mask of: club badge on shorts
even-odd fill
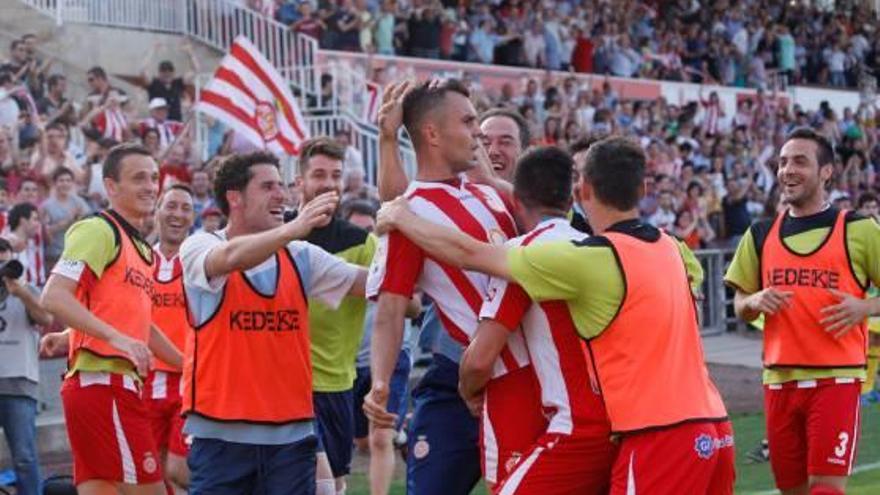
[[[696,451],[698,457],[702,459],[709,459],[713,455],[715,448],[715,440],[709,435],[704,433],[695,438],[694,450]]]
[[[430,450],[430,446],[424,435],[419,435],[413,447],[413,455],[415,459],[423,459],[429,454]]]

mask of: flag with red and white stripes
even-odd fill
[[[228,54],[223,58],[212,79],[200,92],[197,109],[220,120],[254,144],[277,154],[297,155],[302,142],[309,138],[309,129],[286,82],[272,65],[246,37],[240,35],[234,41]]]

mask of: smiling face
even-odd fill
[[[250,167],[251,177],[243,191],[230,190],[226,192],[230,207],[230,218],[238,212],[242,215],[246,232],[261,232],[281,225],[283,221],[283,205],[285,198],[285,189],[278,168],[271,164],[257,164]]]
[[[113,208],[119,211],[123,216],[142,219],[151,215],[154,209],[158,192],[158,166],[152,157],[136,154],[124,157],[120,163],[119,182],[106,177],[104,181],[110,202]]]
[[[487,152],[493,168],[500,177],[508,181],[512,181],[515,169],[515,163],[522,151],[523,143],[521,143],[518,125],[514,120],[506,116],[498,115],[484,120],[481,126],[483,144]]]
[[[831,162],[820,167],[817,159],[818,151],[818,144],[811,140],[794,138],[787,141],[780,150],[779,165],[777,172],[777,178],[779,182],[782,201],[792,207],[798,209],[820,204],[824,198],[823,186],[831,177],[833,170]]]
[[[163,195],[156,212],[156,219],[159,229],[159,239],[162,244],[171,245],[180,245],[187,236],[195,220],[192,196],[186,191],[179,189],[170,189]]]

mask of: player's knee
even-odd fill
[[[809,491],[809,495],[845,495],[845,490],[829,484],[821,483],[816,483],[811,485]]]
[[[396,433],[395,430],[389,429],[375,429],[370,432],[369,441],[370,449],[373,453],[390,451],[393,447],[393,438]]]
[[[320,479],[316,480],[316,490],[315,495],[336,495],[336,487],[335,480],[331,478],[332,479]]]

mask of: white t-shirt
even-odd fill
[[[343,261],[319,247],[304,241],[291,241],[287,247],[300,275],[303,289],[309,298],[315,298],[335,309],[347,294],[361,268]],[[184,281],[189,307],[197,325],[205,321],[214,313],[221,301],[223,292],[228,275],[221,275],[208,279],[205,269],[205,261],[212,250],[226,241],[226,231],[222,230],[211,234],[202,232],[194,234],[185,240],[180,249],[180,255],[183,265]],[[257,291],[263,294],[271,294],[275,291],[277,263],[274,256],[246,271],[244,275]]]

